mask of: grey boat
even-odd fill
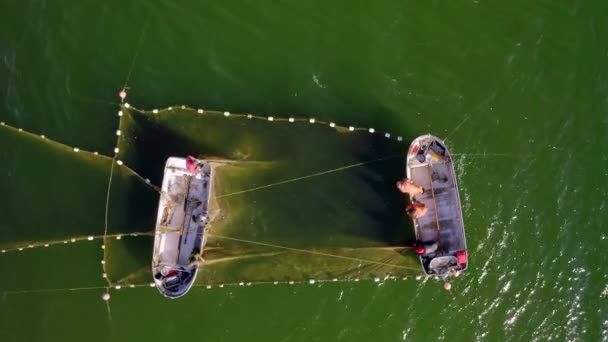
[[[208,222],[208,208],[212,182],[212,172],[211,165],[207,162],[197,160],[191,157],[186,158],[170,157],[166,162],[156,223],[152,270],[154,282],[160,293],[169,298],[177,298],[183,296],[192,286],[195,280],[197,272],[203,261],[202,254],[205,243],[205,227]]]
[[[406,176],[417,185],[425,188],[424,193],[415,196],[416,201],[424,204],[428,211],[422,216],[413,220],[416,238],[419,244],[429,247],[419,256],[423,270],[427,275],[436,276],[443,279],[452,273],[466,270],[468,263],[468,258],[463,219],[456,177],[452,158],[444,142],[438,138],[429,134],[418,137],[411,144],[408,150],[406,166]]]

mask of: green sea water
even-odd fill
[[[608,69],[608,4],[602,1],[430,1],[426,2],[382,1],[220,1],[4,1],[0,2],[0,121],[18,129],[0,126],[0,247],[8,252],[0,254],[0,341],[113,341],[199,339],[211,341],[438,341],[608,341],[607,191]],[[450,293],[438,281],[416,278],[416,270],[365,266],[276,249],[211,238],[210,267],[200,274],[199,284],[180,300],[167,300],[147,284],[153,237],[127,235],[151,231],[159,195],[137,175],[159,185],[163,158],[170,154],[192,154],[231,162],[217,170],[218,219],[212,227],[218,235],[364,258],[410,267],[416,260],[395,250],[411,241],[411,226],[401,213],[404,200],[393,187],[403,172],[403,154],[412,138],[429,132],[445,139],[455,159],[469,252],[470,270],[453,280]],[[335,131],[326,125],[256,120],[218,115],[202,116],[180,109],[180,105],[278,118],[298,117],[374,129],[376,133]],[[118,90],[128,86],[128,102],[140,109],[176,108],[155,116],[128,110],[119,118]],[[124,288],[112,291],[108,305],[100,299],[107,283],[100,263],[105,254],[108,279]],[[123,234],[124,238],[88,241],[85,237],[102,235]],[[351,279],[352,281],[309,284],[308,279]],[[122,167],[109,159],[118,143]],[[242,281],[253,286],[217,286]],[[398,273],[399,280],[381,279]]]

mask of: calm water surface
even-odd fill
[[[606,226],[608,146],[608,4],[604,1],[429,1],[425,2],[383,1],[213,1],[27,1],[5,0],[0,3],[0,121],[79,149],[112,155],[116,142],[118,92],[126,83],[132,105],[149,109],[180,105],[280,117],[311,117],[403,136],[406,142],[428,131],[445,138],[456,159],[471,264],[468,272],[455,280],[449,293],[435,280],[370,281],[316,284],[212,288],[198,287],[181,300],[169,301],[150,288],[112,290],[109,307],[100,299],[103,289],[15,294],[11,291],[105,286],[100,261],[103,256],[100,239],[0,254],[0,341],[111,341],[203,339],[210,341],[406,341],[437,340],[464,341],[608,341],[608,230]],[[407,223],[397,215],[392,184],[402,173],[399,159],[275,187],[225,201],[235,235],[309,248],[320,240],[327,246],[349,245],[380,247],[403,245],[408,238]],[[0,126],[0,249],[104,233],[106,196],[111,160],[82,153]],[[205,133],[217,135],[196,153],[235,159],[257,156],[251,165],[225,173],[224,191],[245,189],[406,151],[404,146],[367,135],[350,136],[315,127],[288,131],[275,122],[252,128],[241,122],[218,123]],[[205,142],[190,129],[193,119],[165,118],[162,124],[139,123],[124,143],[129,163],[148,178],[160,177],[148,163],[158,150],[168,153]],[[124,168],[115,172],[109,210],[110,234],[148,230],[159,197]],[[145,281],[151,238],[135,237],[107,243],[108,269],[113,280],[131,276]],[[277,258],[268,258],[268,279],[289,276],[286,259],[303,280],[310,274],[306,259]],[[242,269],[216,266],[217,272],[231,279],[255,277]],[[150,132],[165,132],[157,140]]]

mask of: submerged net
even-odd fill
[[[152,281],[151,266],[154,231],[159,194],[153,184],[160,185],[167,157],[192,155],[213,161],[215,174],[210,209],[212,217],[203,254],[204,262],[197,277],[197,286],[223,284],[325,280],[350,280],[420,275],[418,259],[405,248],[414,238],[410,220],[404,215],[405,197],[395,189],[395,181],[403,176],[403,155],[407,145],[383,134],[306,119],[293,120],[175,108],[148,112],[122,107],[116,159],[77,150],[49,140],[8,129],[1,130],[0,138],[11,142],[12,150],[4,152],[3,161],[12,174],[1,181],[2,191],[14,195],[1,197],[7,211],[2,227],[5,234],[0,247],[9,249],[31,244],[37,247],[91,239],[103,241],[102,251],[99,244],[79,245],[79,257],[74,257],[73,248],[41,249],[22,254],[7,254],[0,258],[0,269],[9,270],[27,254],[34,264],[43,257],[48,267],[33,267],[28,279],[3,282],[1,290],[73,287],[84,288],[112,285],[147,285]],[[32,208],[26,219],[20,215],[27,207]],[[106,280],[99,276],[101,259]],[[66,268],[75,271],[58,277]]]
[[[395,180],[403,176],[403,145],[382,135],[304,120],[277,119],[175,108],[157,112],[146,112],[123,107],[119,144],[121,160],[154,184],[161,184],[164,164],[168,157],[190,155],[214,161],[214,183],[210,209],[212,219],[207,232],[209,238],[203,253],[205,261],[197,277],[198,284],[217,284],[243,282],[298,281],[313,279],[349,279],[415,275],[420,273],[417,259],[403,250],[413,238],[411,225],[403,213],[405,199],[394,187]],[[116,282],[133,283],[149,281],[153,236],[148,241],[134,240],[113,241],[109,243],[109,273]],[[124,203],[135,203],[141,215],[146,215],[151,232],[156,218],[158,195],[143,208],[138,198],[150,195],[128,190],[113,191],[112,201],[120,197]],[[128,210],[121,215],[110,220],[124,220]]]

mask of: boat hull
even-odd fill
[[[187,293],[195,281],[198,269],[203,260],[202,253],[206,241],[205,228],[208,222],[208,209],[212,178],[212,170],[209,162],[174,157],[170,157],[165,166],[156,224],[152,269],[154,282],[160,293],[169,298],[178,298]]]
[[[464,226],[457,181],[451,155],[443,141],[433,135],[424,135],[415,139],[410,145],[406,159],[406,176],[417,185],[425,188],[424,193],[415,195],[414,200],[423,204],[427,209],[426,213],[422,216],[413,220],[417,244],[425,247],[425,252],[419,256],[423,271],[428,275],[444,278],[453,273],[463,271],[468,267],[468,259]]]

